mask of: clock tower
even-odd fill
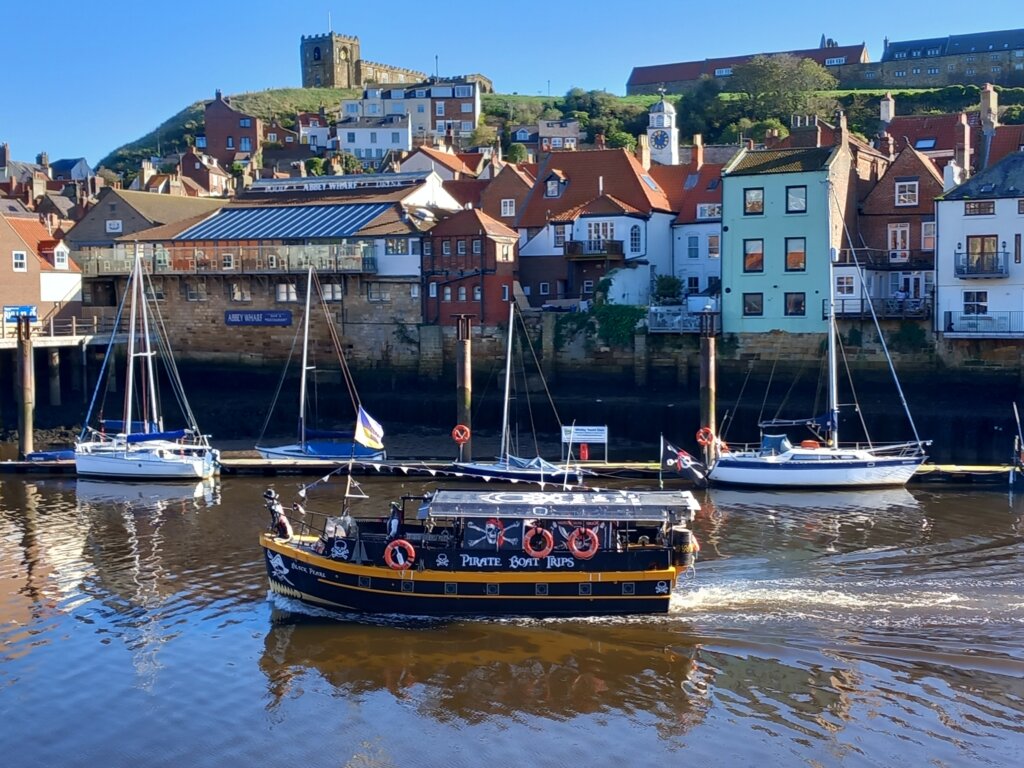
[[[676,122],[676,112],[673,106],[665,100],[663,88],[661,89],[662,99],[652,106],[649,112],[649,124],[647,131],[652,160],[662,165],[679,165],[679,137]]]

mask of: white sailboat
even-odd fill
[[[730,451],[707,430],[703,439],[712,457],[708,474],[711,483],[740,486],[803,488],[832,488],[904,486],[927,457],[925,450],[930,441],[922,441],[919,437],[886,347],[883,335],[879,332],[879,338],[914,437],[913,441],[890,444],[871,443],[846,446],[839,443],[838,377],[836,340],[837,336],[834,302],[829,300],[827,357],[828,371],[827,413],[823,416],[790,420],[774,419],[760,423],[761,445],[754,450]],[[793,445],[786,434],[775,429],[802,425],[810,429],[814,438]]]
[[[502,430],[499,456],[493,461],[467,462],[457,462],[453,464],[454,472],[491,479],[561,484],[570,486],[583,484],[583,476],[591,473],[567,461],[564,465],[556,465],[540,457],[524,458],[513,454],[513,441],[510,420],[511,390],[513,362],[513,343],[515,332],[515,302],[510,302],[505,371]]]
[[[166,334],[158,317],[151,315],[150,303],[154,295],[143,266],[141,255],[137,255],[118,314],[115,336],[126,309],[128,313],[127,356],[122,418],[117,420],[100,419],[98,429],[89,425],[97,399],[106,386],[106,371],[115,341],[112,337],[82,435],[75,445],[74,457],[77,475],[117,478],[178,479],[200,480],[213,476],[218,468],[218,452],[210,446],[208,436],[201,433],[186,399]],[[184,417],[185,427],[175,430],[165,430],[158,389],[158,370],[155,361],[159,354]]]
[[[254,447],[264,459],[316,460],[333,461],[382,461],[387,458],[383,443],[383,428],[362,407],[333,324],[328,312],[314,268],[308,270],[302,338],[302,357],[299,392],[297,441],[279,446],[258,445]],[[318,296],[347,388],[355,411],[356,426],[354,432],[316,429],[310,425],[308,394],[311,374],[317,368],[309,362],[309,339],[311,315],[311,301],[314,293]],[[275,397],[263,429],[265,433],[277,401]]]

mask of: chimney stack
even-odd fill
[[[834,146],[842,146],[848,143],[849,134],[845,112],[838,110],[835,113],[836,128],[834,136]]]
[[[963,180],[963,171],[955,159],[945,165],[943,169],[943,192],[947,191],[961,184]]]
[[[880,102],[880,120],[886,128],[895,116],[895,101],[890,91],[886,93]]]
[[[887,132],[880,135],[877,140],[877,147],[880,152],[892,160],[895,154],[895,139]]]
[[[636,158],[644,171],[649,171],[651,166],[651,156],[648,138],[646,135],[639,135],[635,151]]]
[[[49,169],[48,155],[46,152],[42,152],[37,155],[37,164],[41,166],[45,169]]]
[[[5,168],[9,165],[10,157],[9,145],[7,142],[3,142],[0,146],[0,168]]]
[[[693,141],[692,162],[696,165],[696,169],[700,170],[704,163],[704,147],[702,134],[698,133],[693,135]]]
[[[960,112],[957,128],[957,137],[955,153],[955,157],[965,179],[971,177],[971,129],[968,123],[967,114]]]
[[[991,83],[986,83],[981,91],[980,107],[983,133],[987,135],[993,134],[995,129],[999,125],[998,118],[998,95]]]
[[[605,137],[603,133],[599,133],[595,135],[595,145],[597,149],[602,150],[606,149],[605,141]]]

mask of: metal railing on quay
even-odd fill
[[[373,274],[377,273],[377,262],[372,245],[364,244],[285,246],[198,247],[182,246],[153,248],[148,244],[138,244],[148,272],[155,275],[224,274],[285,274],[306,272],[310,266],[324,273]],[[103,248],[99,249],[83,249],[72,252],[72,256],[86,277],[111,276],[125,276],[131,272],[136,252],[133,248]]]
[[[967,336],[1019,336],[1024,335],[1024,311],[993,311],[977,312],[947,311],[943,313],[942,328],[945,334],[961,334]]]
[[[887,299],[871,298],[839,298],[835,300],[835,311],[838,318],[864,317],[870,317],[872,307],[876,316],[882,319],[896,319],[900,318],[919,319],[926,319],[932,317],[933,305],[931,299],[927,297],[915,298],[891,298]],[[823,319],[827,319],[828,311],[828,299],[822,299]]]
[[[686,306],[652,306],[648,308],[647,327],[649,333],[702,333],[702,316],[708,314],[704,312],[689,312]]]
[[[68,317],[69,318],[50,318],[43,322],[32,323],[32,337],[39,338],[77,337],[104,335],[109,336],[114,330],[114,318],[90,317],[92,318]],[[0,320],[0,339],[17,338],[17,323],[4,320]]]

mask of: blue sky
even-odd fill
[[[94,164],[111,150],[146,133],[189,103],[212,96],[218,87],[227,94],[300,84],[298,45],[300,35],[327,32],[329,13],[334,31],[360,36],[364,58],[433,73],[436,54],[441,74],[480,72],[492,78],[499,92],[560,95],[574,86],[623,94],[632,67],[737,54],[816,47],[823,33],[844,45],[866,42],[872,60],[880,59],[884,37],[901,40],[1024,26],[1020,0],[992,0],[967,13],[961,1],[933,0],[925,6],[866,0],[855,5],[817,1],[698,3],[680,0],[649,0],[641,3],[520,0],[514,3],[334,2],[315,0],[228,2],[221,0],[158,2],[151,0],[14,0],[4,3],[5,72],[0,87],[0,141],[8,141],[15,159],[32,160],[43,149],[53,158],[83,156]]]

